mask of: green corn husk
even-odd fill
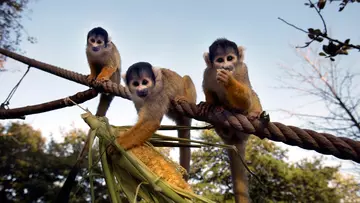
[[[114,141],[116,135],[122,131],[126,131],[130,127],[117,127],[109,125],[108,121],[106,117],[98,118],[89,113],[85,113],[81,115],[85,122],[92,128],[91,145],[96,134],[99,139],[99,151],[101,155],[101,163],[110,198],[112,203],[121,203],[120,192],[124,194],[127,198],[128,202],[138,202],[139,197],[141,198],[141,202],[175,203],[202,202],[208,203],[213,201],[197,195],[191,191],[180,188],[169,183],[155,174],[130,150],[126,151]],[[156,134],[152,139],[153,143],[161,144],[173,143],[170,141],[182,140],[178,138],[173,138]],[[105,153],[107,146],[111,145],[116,146],[117,151],[110,156]],[[144,145],[151,148],[152,150],[156,150],[148,141]],[[164,156],[162,156],[168,163],[175,164],[172,161]],[[89,155],[89,167],[91,169],[92,160]],[[94,192],[91,190],[92,202],[94,199]],[[176,169],[180,169],[178,165],[174,165]],[[90,183],[92,186],[92,179],[90,174]],[[91,146],[88,153],[91,155]]]

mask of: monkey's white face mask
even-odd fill
[[[162,83],[162,77],[161,70],[158,68],[153,67],[152,69],[155,76],[155,80],[154,80],[146,74],[144,73],[140,75],[134,76],[133,77],[127,86],[131,94],[132,98],[133,99],[137,98],[137,100],[142,100],[146,99],[149,95],[153,94],[157,94],[158,92],[162,91],[163,88]],[[122,74],[122,77],[126,84],[127,83],[126,78],[126,74]]]
[[[216,56],[213,62],[213,66],[218,70],[223,69],[228,71],[233,72],[236,66],[238,59],[236,55],[232,53],[229,54]]]
[[[106,45],[105,43],[105,40],[103,36],[99,36],[100,35],[96,36],[90,36],[88,40],[88,47],[91,48],[92,53],[93,52],[97,52],[101,50],[102,48],[106,48],[107,45],[110,44],[110,39],[109,41]]]

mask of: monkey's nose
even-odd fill
[[[100,49],[100,47],[94,47],[91,49],[95,52],[99,51]]]

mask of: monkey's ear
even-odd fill
[[[156,80],[160,80],[162,75],[161,72],[160,68],[154,67],[153,65],[152,69],[154,73]]]
[[[154,67],[153,65],[152,69],[155,76],[155,84],[157,91],[161,91],[163,88],[162,73],[161,69],[159,68],[161,67]]]
[[[244,57],[245,47],[241,46],[238,46],[238,49],[240,57],[239,59],[242,63],[244,59]]]
[[[112,43],[111,38],[112,37],[108,36],[106,46],[111,46]]]
[[[126,83],[126,73],[122,73],[124,74],[121,74],[121,76],[124,82]]]
[[[204,52],[203,57],[207,66],[210,67],[211,65],[209,58],[209,53],[208,52]]]

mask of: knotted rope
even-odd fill
[[[266,138],[274,141],[278,141],[290,145],[300,147],[304,149],[313,150],[323,154],[332,155],[341,159],[352,160],[360,164],[360,142],[344,137],[339,137],[326,133],[319,133],[309,129],[303,129],[293,126],[289,126],[276,122],[263,122],[259,119],[249,121],[246,116],[217,107],[202,102],[197,105],[180,100],[171,101],[174,109],[185,115],[200,121],[204,121],[214,125],[232,128],[236,130],[255,135],[262,139]],[[0,48],[0,53],[31,66],[47,72],[87,86],[91,86],[97,91],[111,93],[126,99],[130,99],[130,94],[126,87],[113,83],[109,81],[105,83],[92,82],[88,82],[85,75],[70,71],[25,57],[7,50]],[[17,109],[12,109],[8,110],[0,110],[0,116],[5,111],[13,111]],[[23,115],[27,115],[25,110],[23,108]]]

